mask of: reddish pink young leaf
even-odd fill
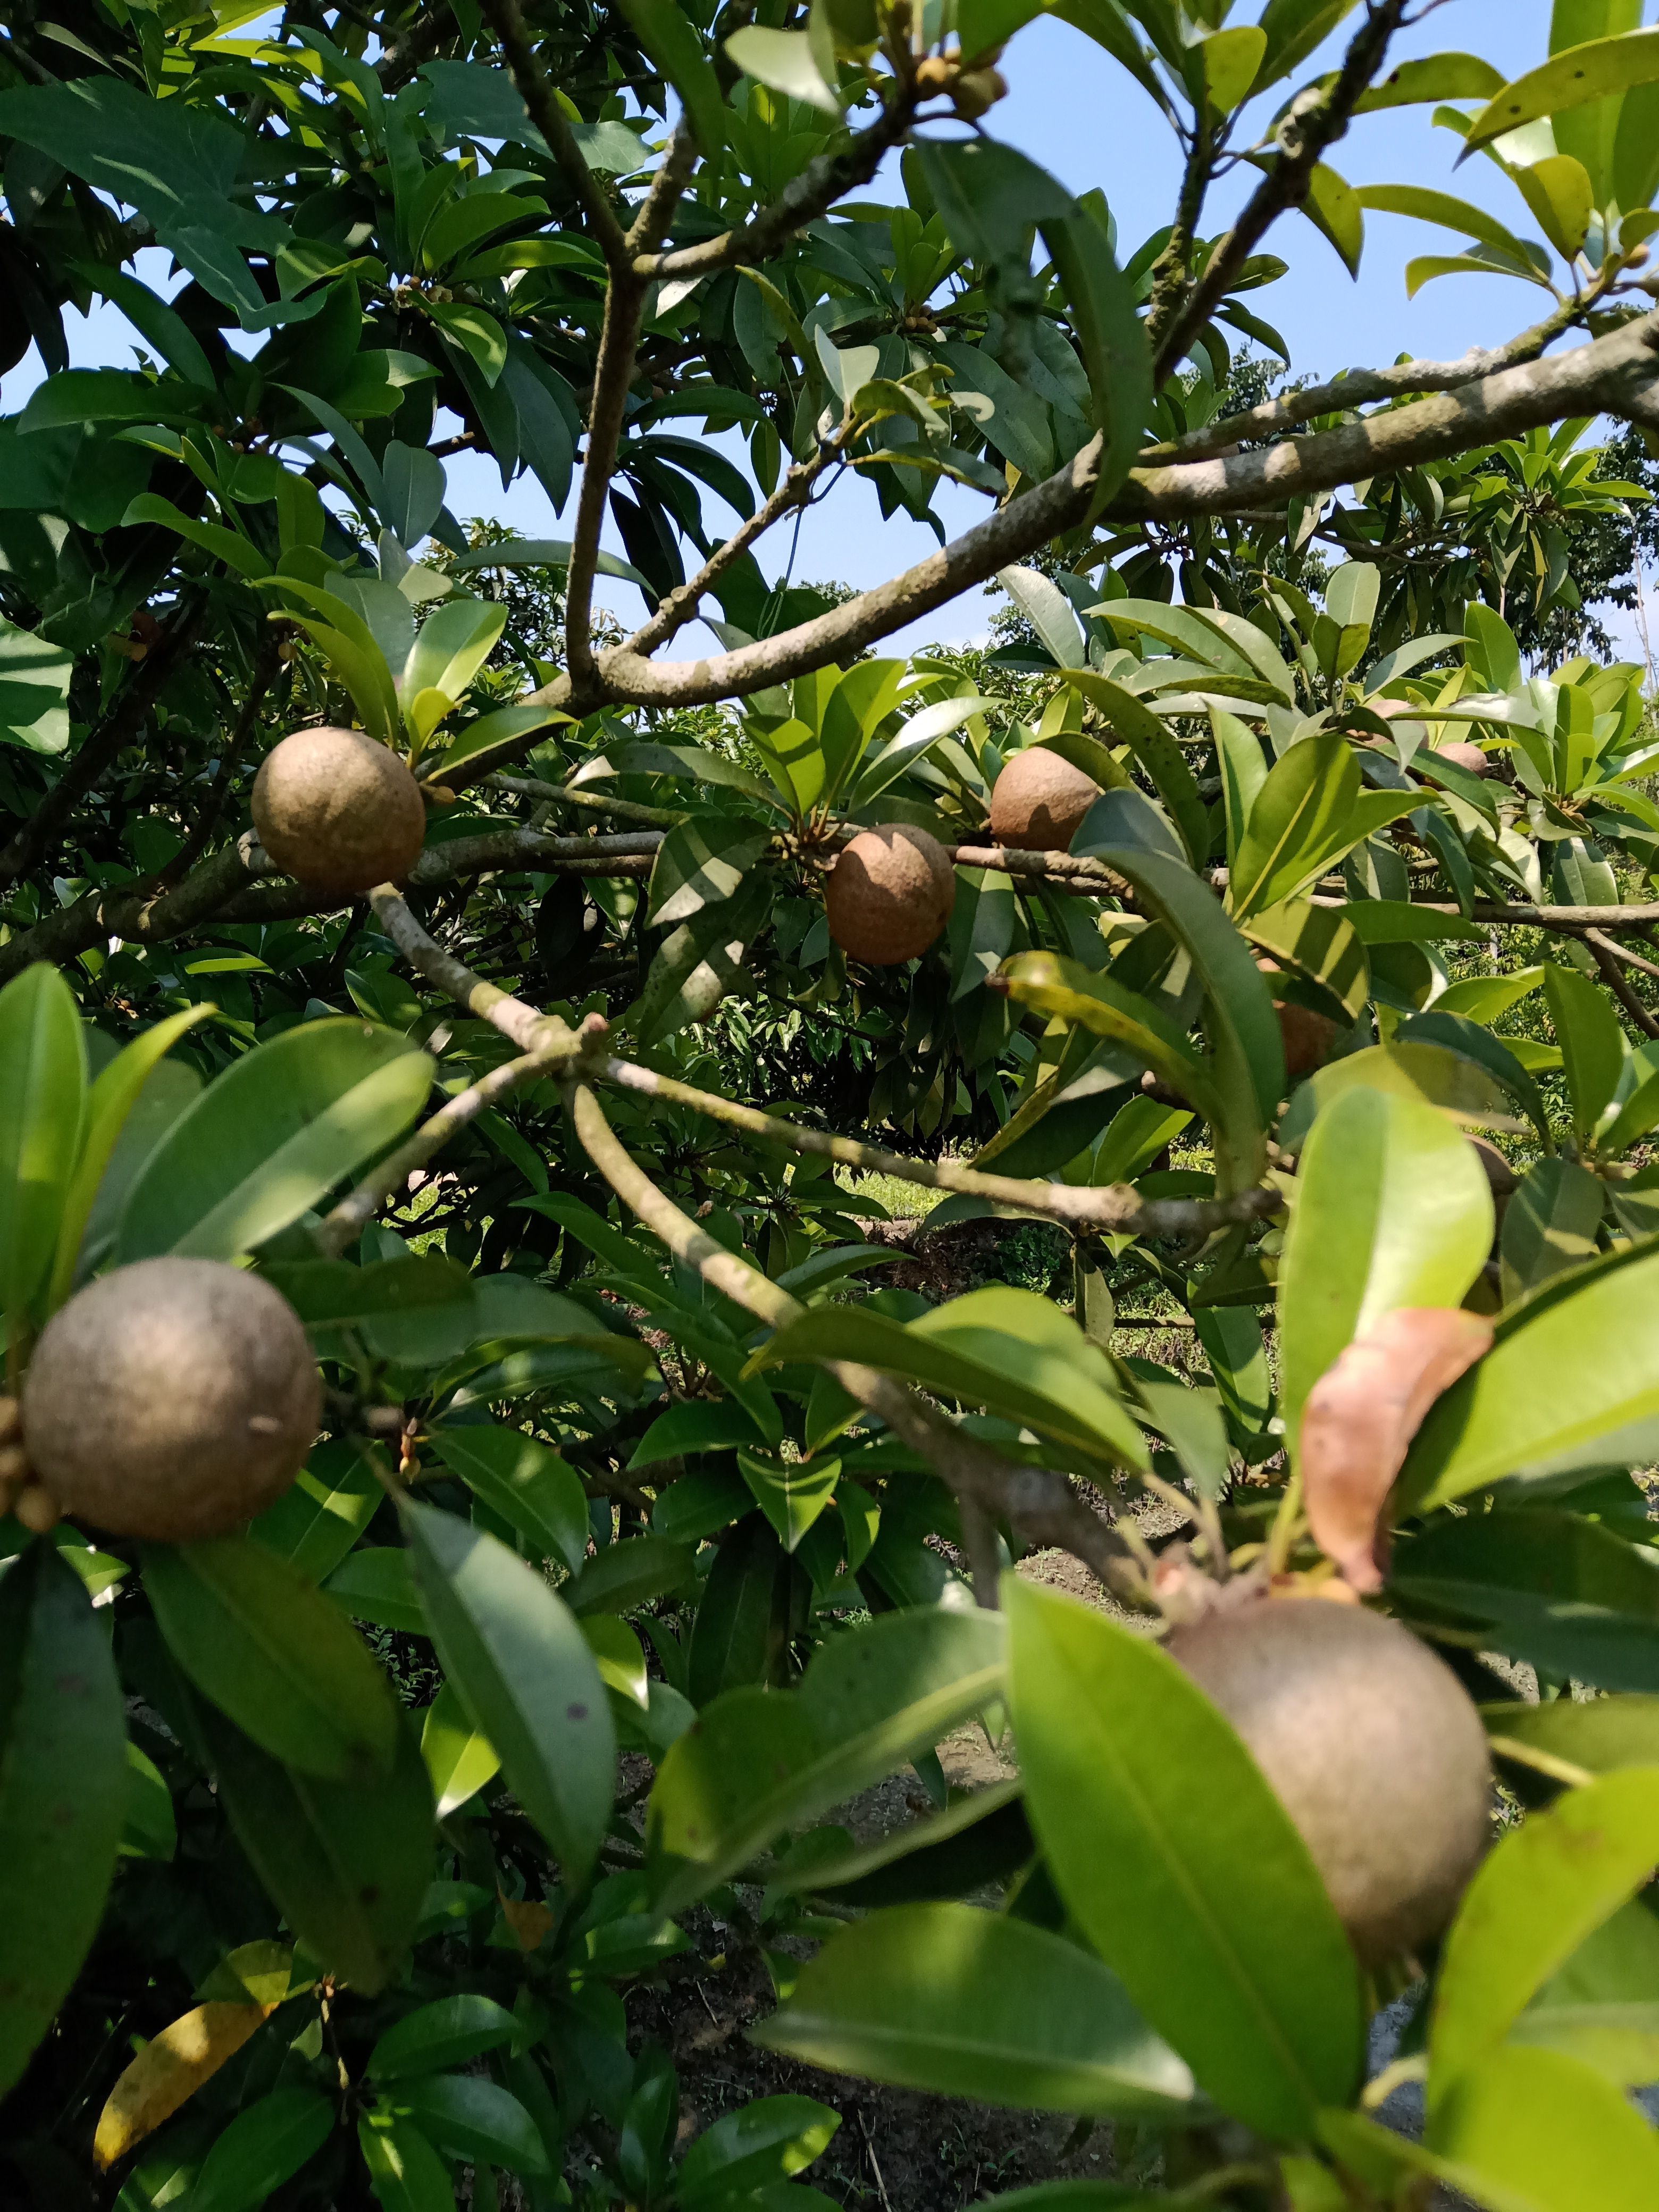
[[[1436,1399],[1487,1351],[1493,1337],[1491,1320],[1463,1310],[1425,1307],[1398,1310],[1383,1316],[1368,1334],[1352,1342],[1310,1390],[1303,1412],[1300,1456],[1304,1502],[1314,1539],[1357,1590],[1373,1592],[1382,1587],[1388,1533],[1378,1523],[1412,1438]]]

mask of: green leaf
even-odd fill
[[[1498,2050],[1526,2004],[1595,1929],[1647,1882],[1659,1853],[1659,1768],[1628,1768],[1566,1792],[1547,1810],[1531,1812],[1522,1826],[1508,1832],[1474,1875],[1444,1946],[1430,2027],[1429,2102],[1437,2142],[1439,2112],[1461,2079]]]
[[[1482,1715],[1500,1757],[1504,1738],[1596,1774],[1629,1766],[1659,1766],[1659,1696],[1611,1695],[1583,1700],[1565,1696],[1536,1705],[1517,1703],[1483,1706]]]
[[[771,89],[838,118],[842,105],[833,87],[826,82],[813,52],[811,38],[806,31],[791,32],[749,24],[732,33],[725,42],[726,52],[740,70]]]
[[[428,1439],[440,1458],[489,1506],[532,1541],[544,1557],[557,1559],[574,1574],[580,1571],[586,1555],[589,1531],[587,1501],[579,1477],[558,1452],[523,1432],[492,1425],[468,1425],[432,1429]]]
[[[703,1021],[744,975],[744,956],[750,940],[765,927],[774,896],[770,881],[757,871],[731,896],[699,911],[693,919],[672,931],[656,953],[641,995],[626,1014],[641,1048],[660,1042],[689,1024]]]
[[[1222,787],[1226,830],[1226,854],[1231,880],[1250,812],[1269,772],[1269,764],[1257,735],[1235,715],[1212,705],[1210,716]]]
[[[1139,698],[1110,679],[1092,671],[1073,669],[1063,672],[1063,681],[1087,698],[1107,720],[1116,737],[1127,743],[1152,781],[1181,834],[1192,866],[1201,866],[1208,855],[1210,834],[1208,815],[1189,766],[1164,721]]]
[[[314,1446],[307,1465],[282,1498],[249,1525],[249,1537],[297,1566],[310,1580],[319,1582],[337,1566],[367,1528],[385,1494],[369,1457],[375,1447],[358,1439],[331,1438]]]
[[[47,1279],[71,1188],[85,1107],[86,1049],[80,1014],[72,994],[56,969],[42,962],[27,968],[0,991],[0,1310],[20,1324]]]
[[[680,2166],[675,2191],[682,2205],[697,2208],[748,2196],[800,2172],[819,2156],[841,2125],[841,2116],[831,2108],[802,2095],[777,2095],[756,2099],[741,2109],[722,2114],[691,2143]]]
[[[756,1511],[742,1514],[718,1550],[706,1581],[694,1620],[685,1667],[685,1686],[692,1704],[702,1708],[725,1690],[777,1679],[784,1671],[793,1612],[794,1571],[765,1516]]]
[[[398,681],[398,696],[406,711],[422,692],[432,689],[453,703],[461,700],[501,636],[507,617],[507,608],[501,603],[457,598],[435,607],[421,627]]]
[[[520,2173],[541,2180],[551,2179],[552,2169],[538,2128],[523,2105],[507,2089],[483,2075],[440,2073],[403,2082],[392,2094],[392,2108],[453,2157],[505,2166]]]
[[[1659,82],[1659,30],[1648,29],[1590,40],[1554,53],[1547,62],[1505,85],[1474,118],[1464,143],[1469,153],[1539,118],[1558,115],[1638,86]]]
[[[1348,183],[1326,162],[1320,161],[1311,172],[1303,210],[1337,252],[1352,276],[1358,277],[1364,243],[1364,220],[1362,198]]]
[[[443,1820],[488,1784],[500,1770],[500,1759],[486,1737],[472,1725],[453,1685],[446,1682],[426,1712],[422,1732],[422,1752],[433,1784],[438,1820]]]
[[[143,1555],[145,1589],[173,1656],[195,1685],[270,1755],[308,1774],[335,1781],[367,1783],[390,1774],[400,1736],[396,1700],[384,1674],[362,1640],[301,1570],[261,1545],[238,1537],[178,1546],[147,1545]]]
[[[354,1619],[408,1634],[425,1635],[428,1625],[416,1589],[409,1551],[397,1545],[356,1549],[323,1584],[325,1595],[341,1611]]]
[[[1319,1113],[1303,1152],[1279,1280],[1283,1411],[1293,1443],[1308,1393],[1350,1341],[1398,1308],[1458,1306],[1486,1260],[1492,1237],[1494,1201],[1478,1155],[1455,1125],[1427,1104],[1358,1087],[1341,1094]]]
[[[1589,173],[1581,162],[1564,153],[1547,156],[1532,164],[1512,167],[1510,173],[1549,241],[1569,263],[1583,246],[1595,209],[1594,188]]]
[[[73,656],[46,637],[0,618],[0,744],[10,744],[47,757],[64,752],[70,741],[68,697]],[[8,503],[25,506],[29,504],[26,489],[24,497]]]
[[[837,1458],[804,1462],[771,1462],[751,1452],[738,1452],[738,1466],[745,1484],[776,1533],[787,1553],[793,1553],[834,1498],[842,1465]]]
[[[189,2197],[191,2212],[255,2212],[320,2148],[334,2128],[334,2107],[315,2089],[295,2086],[274,2090],[239,2112],[212,2144]]]
[[[715,1699],[664,1758],[648,1808],[647,1847],[657,1870],[655,1902],[661,1913],[675,1913],[742,1868],[787,1826],[798,1825],[892,1771],[1001,1693],[1003,1636],[1000,1615],[921,1609],[883,1615],[857,1633],[820,1647],[795,1691],[735,1688]]]
[[[1226,2109],[1271,2137],[1305,2137],[1319,2105],[1346,2102],[1359,2076],[1364,2045],[1358,1969],[1334,1910],[1299,1836],[1231,1727],[1165,1653],[1095,1612],[1008,1578],[1011,1698],[1031,1820],[1053,1877],[1071,1912],[1148,2019],[1191,2065],[1200,2087]]]
[[[123,526],[158,526],[172,531],[250,580],[264,579],[270,572],[270,561],[258,547],[240,532],[185,514],[171,500],[146,491],[133,498],[123,518]]]
[[[1405,1600],[1430,1607],[1431,1619],[1452,1614],[1480,1627],[1485,1648],[1529,1662],[1553,1673],[1614,1690],[1659,1692],[1659,1553],[1567,1510],[1498,1508],[1477,1518],[1438,1517],[1399,1549],[1390,1582]]]
[[[1623,1030],[1606,990],[1571,967],[1552,961],[1545,963],[1544,988],[1563,1061],[1572,1110],[1574,1127],[1582,1142],[1588,1138],[1616,1091],[1626,1054]]]
[[[708,813],[683,821],[669,831],[658,848],[650,878],[650,921],[653,926],[668,927],[687,921],[706,907],[729,898],[737,892],[770,842],[769,832],[739,817]]]
[[[1605,1209],[1608,1186],[1577,1162],[1551,1157],[1534,1163],[1508,1200],[1502,1222],[1500,1289],[1504,1304],[1510,1304],[1551,1278],[1595,1256],[1596,1236]]]
[[[1529,258],[1523,246],[1506,227],[1482,209],[1454,196],[1424,186],[1376,185],[1359,187],[1356,196],[1364,208],[1408,216],[1462,232],[1524,263]]]
[[[454,2212],[456,2199],[443,2161],[427,2137],[410,2122],[383,2111],[360,2118],[357,2136],[375,2198],[385,2212]]]
[[[1076,2115],[1176,2124],[1193,2096],[1192,2076],[1181,2059],[1146,2027],[1113,1973],[1081,1947],[1024,1921],[954,1903],[902,1905],[878,1911],[842,1930],[805,1966],[787,2000],[751,2039],[822,2068],[938,2094]]]
[[[38,1542],[9,1565],[0,1584],[0,1909],[6,1927],[4,1976],[0,1982],[0,2091],[13,2087],[68,1993],[97,1932],[115,1863],[129,1796],[122,1698],[106,1633],[81,1580],[51,1544]]]
[[[687,1588],[696,1578],[696,1557],[693,1547],[655,1535],[641,1535],[607,1544],[585,1562],[574,1582],[566,1587],[565,1596],[573,1611],[581,1616],[596,1612],[628,1613],[656,1596]]]
[[[1487,100],[1503,88],[1500,73],[1489,63],[1470,53],[1449,52],[1407,61],[1397,65],[1359,97],[1354,112],[1367,112],[1391,106],[1472,99]]]
[[[167,1252],[230,1259],[273,1237],[400,1135],[421,1111],[431,1086],[434,1062],[396,1033],[340,1016],[304,1024],[254,1048],[212,1083],[150,1154],[133,1186],[121,1218],[117,1255],[119,1263]]]
[[[1659,1253],[1639,1248],[1552,1282],[1502,1325],[1492,1351],[1436,1404],[1414,1441],[1401,1476],[1401,1498],[1426,1510],[1509,1476],[1539,1478],[1581,1467],[1646,1464],[1659,1449]]]
[[[1347,917],[1328,907],[1316,907],[1301,901],[1294,901],[1254,914],[1242,927],[1250,942],[1271,954],[1279,963],[1318,983],[1340,1002],[1351,1019],[1358,1019],[1370,996],[1370,969],[1362,935],[1351,926],[1352,908]]]
[[[326,1782],[271,1759],[213,1707],[197,1700],[191,1705],[216,1771],[222,1801],[244,1853],[292,1930],[325,1967],[371,1996],[386,1986],[412,1940],[433,1872],[432,1794],[413,1731],[399,1723],[396,1762],[387,1780],[365,1787]]]
[[[983,1406],[1033,1427],[1097,1460],[1115,1460],[1133,1467],[1148,1464],[1145,1443],[1124,1406],[1109,1360],[1052,1302],[1033,1292],[1000,1285],[968,1293],[904,1325],[857,1306],[835,1305],[810,1310],[781,1327],[750,1360],[751,1371],[798,1359],[859,1361],[951,1398]]]
[[[439,1999],[404,2015],[379,2038],[366,2061],[365,2072],[370,2080],[382,2081],[451,2068],[506,2045],[522,2032],[522,2024],[514,2014],[483,1994],[466,1992]]]
[[[1119,268],[1105,230],[1086,210],[1079,209],[1062,218],[1039,217],[1042,234],[1071,312],[1072,324],[1088,372],[1092,420],[1102,441],[1088,519],[1092,520],[1121,488],[1134,463],[1154,398],[1152,356],[1136,307],[1135,290]]]
[[[59,1217],[56,1250],[47,1295],[48,1309],[55,1309],[70,1293],[83,1237],[104,1174],[127,1121],[153,1071],[181,1036],[214,1012],[210,1004],[190,1006],[148,1029],[115,1055],[96,1079],[87,1098],[84,1133]],[[0,1040],[4,1035],[4,994],[0,993]]]
[[[726,143],[725,109],[718,78],[705,52],[701,35],[674,0],[621,0],[623,9],[646,52],[678,92],[690,120],[705,161],[717,167]]]
[[[609,1821],[616,1751],[610,1710],[596,1664],[574,1617],[540,1576],[493,1537],[436,1509],[409,1502],[403,1513],[439,1657],[474,1724],[497,1749],[508,1784],[564,1866],[568,1879],[580,1881],[592,1868]]]
[[[1433,2120],[1426,2138],[1446,2181],[1500,2212],[1577,2212],[1593,2204],[1597,2212],[1644,2212],[1659,2197],[1659,2142],[1651,2125],[1615,2085],[1579,2061],[1554,2051],[1514,2046],[1497,2052],[1458,2080]]]
[[[1359,769],[1350,745],[1339,733],[1323,732],[1301,741],[1283,753],[1267,776],[1252,807],[1228,885],[1229,909],[1238,919],[1296,897],[1384,823],[1412,810],[1413,798],[1397,794],[1362,794]]]

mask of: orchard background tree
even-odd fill
[[[1659,1597],[1644,1473],[1659,1460],[1659,805],[1642,668],[1607,659],[1597,605],[1629,602],[1659,423],[1659,39],[1633,8],[1559,0],[1548,51],[1516,81],[1464,51],[1398,61],[1407,0],[1273,0],[1255,22],[1178,0],[1066,0],[1141,128],[1156,104],[1182,157],[1169,223],[1139,241],[996,135],[1030,0],[295,7],[15,7],[0,39],[5,363],[33,381],[0,426],[0,1285],[8,1373],[0,1406],[0,2195],[33,2208],[638,2207],[780,2212],[861,2190],[835,2145],[848,2079],[1059,2118],[1018,2212],[1425,2206],[1444,2187],[1494,2212],[1638,2212],[1659,2202],[1659,2142],[1631,2093],[1659,2080]],[[1407,283],[1497,270],[1546,294],[1532,326],[1449,361],[1298,364],[1254,302],[1315,225],[1358,272],[1370,210],[1466,241],[1411,262]],[[1513,187],[1512,224],[1432,182],[1351,188],[1333,162],[1376,110],[1421,103]],[[809,507],[871,499],[935,531],[932,554],[871,591],[800,586],[784,548]],[[538,482],[567,535],[533,541],[453,513],[444,462],[466,452]],[[750,2021],[746,2093],[683,2112],[677,2020],[696,2002],[722,2040]],[[994,581],[1013,614],[994,648],[896,654],[889,640]],[[132,367],[70,367],[63,314],[106,301],[139,335]],[[997,1754],[990,1787],[952,1786],[939,1749],[971,1723]],[[865,1821],[861,1794],[905,1772],[907,1817]],[[644,593],[631,634],[595,601],[601,577]],[[1375,2073],[1370,2023],[1397,1998],[1395,2055]],[[947,540],[939,486],[984,507]]]

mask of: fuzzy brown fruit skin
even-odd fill
[[[227,1262],[170,1256],[140,1261],[99,1279],[79,1291],[47,1322],[32,1358],[21,1395],[24,1438],[32,1471],[64,1510],[113,1534],[183,1542],[232,1533],[286,1492],[305,1460],[319,1423],[323,1394],[317,1365],[296,1314],[272,1286]]]
[[[1304,1838],[1361,1962],[1370,1966],[1410,1954],[1448,1924],[1489,1839],[1492,1776],[1486,1736],[1475,1708],[1446,1665],[1399,1623],[1355,1607],[1266,1599],[1177,1631],[1166,1648],[1231,1722]]]
[[[990,829],[994,842],[1015,848],[1067,851],[1073,839],[1101,791],[1101,787],[1050,747],[1038,744],[1018,752],[1000,774],[991,795]]]
[[[251,800],[254,823],[264,850],[279,866],[310,888],[333,893],[355,893],[405,878],[421,853],[425,836],[426,808],[414,776],[395,753],[362,732],[327,726],[295,731],[279,743],[260,765]]]
[[[873,965],[896,965],[921,955],[937,939],[949,920],[956,897],[955,871],[946,849],[927,832],[907,824],[885,824],[858,833],[841,852],[824,884],[829,929],[836,944],[854,957]]]

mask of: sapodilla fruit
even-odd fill
[[[263,762],[254,782],[251,809],[262,846],[276,864],[308,887],[334,894],[355,893],[405,878],[420,854],[425,836],[425,807],[418,785],[406,765],[389,748],[359,731],[326,726],[295,731],[280,742]]]
[[[1399,1623],[1353,1606],[1273,1598],[1210,1616],[1171,1635],[1167,1649],[1233,1724],[1304,1840],[1361,1962],[1371,1966],[1413,1951],[1446,1926],[1489,1838],[1492,1773],[1486,1736],[1474,1705],[1445,1664]]]
[[[825,901],[830,933],[836,943],[853,957],[874,965],[900,964],[924,952],[942,933],[953,908],[957,885],[952,863],[944,846],[925,830],[903,823],[889,823],[860,832],[842,849],[825,881]]]
[[[1468,740],[1447,740],[1432,748],[1425,748],[1415,757],[1413,764],[1422,772],[1431,777],[1436,760],[1449,762],[1477,777],[1486,777],[1492,764],[1480,747]]]
[[[113,1534],[183,1542],[230,1533],[262,1511],[286,1491],[302,1465],[317,1431],[323,1401],[318,1369],[297,1315],[275,1289],[257,1277],[223,1261],[167,1256],[125,1266],[83,1287],[49,1321],[34,1350],[22,1390],[22,1434],[31,1470],[64,1510]]]
[[[1275,1011],[1280,1028],[1288,1083],[1294,1084],[1325,1064],[1339,1036],[1339,1025],[1330,1017],[1291,1000],[1281,1000],[1275,994]],[[1258,967],[1270,980],[1281,973],[1275,962],[1265,957],[1257,961]]]
[[[1000,774],[991,795],[990,827],[994,842],[1015,848],[1066,851],[1092,805],[1101,795],[1101,786],[1048,745],[1036,744],[1017,752]]]

